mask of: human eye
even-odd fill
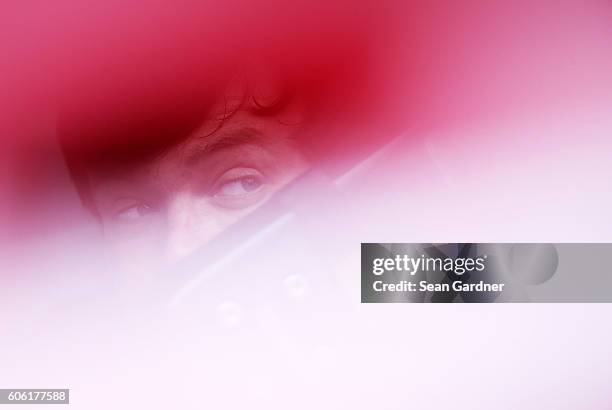
[[[153,214],[154,210],[152,206],[144,203],[138,203],[124,208],[115,213],[114,220],[121,223],[125,223],[138,222],[143,220],[147,217]]]
[[[212,189],[211,196],[214,202],[219,205],[232,208],[243,208],[259,202],[263,197],[266,185],[265,176],[255,168],[237,167],[227,171],[217,179]]]
[[[217,197],[222,196],[234,196],[232,197],[247,195],[260,189],[262,185],[260,178],[250,176],[246,176],[240,178],[229,181],[225,183],[221,186],[219,190],[216,194]]]

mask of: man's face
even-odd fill
[[[240,110],[223,122],[220,128],[210,133],[218,125],[209,124],[181,143],[160,156],[122,175],[111,177],[93,173],[91,179],[93,201],[100,215],[105,235],[119,262],[139,271],[180,259],[208,241],[261,204],[275,192],[306,169],[306,161],[297,148],[293,139],[298,127],[299,118],[299,110],[291,106],[277,116],[257,116],[246,110]]]

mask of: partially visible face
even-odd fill
[[[276,116],[257,116],[246,110],[240,110],[223,122],[221,127],[212,133],[210,128],[219,125],[207,124],[184,142],[155,159],[123,175],[111,177],[94,174],[90,176],[93,200],[101,219],[105,236],[118,262],[130,270],[144,273],[175,261],[189,254],[263,203],[275,192],[304,171],[308,165],[293,140],[298,128],[300,112],[292,105]]]

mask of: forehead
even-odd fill
[[[256,145],[272,149],[281,147],[288,143],[292,143],[294,135],[300,127],[301,121],[301,111],[296,111],[294,106],[277,116],[262,116],[254,114],[246,110],[239,110],[230,117],[219,122],[209,122],[199,129],[184,142],[175,148],[172,153],[181,157],[186,166],[194,165],[209,154],[238,147],[242,145]]]

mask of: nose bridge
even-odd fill
[[[167,230],[165,251],[166,257],[169,261],[177,260],[190,253],[203,243],[205,236],[205,213],[196,197],[188,191],[184,191],[174,194],[167,204],[166,217],[166,222]]]

